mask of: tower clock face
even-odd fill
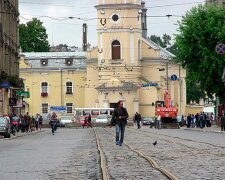
[[[111,16],[111,22],[114,23],[118,23],[120,20],[119,14],[115,13],[114,12]]]
[[[112,20],[116,22],[117,20],[118,22],[119,16],[116,14],[115,14],[112,16]]]

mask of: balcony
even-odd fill
[[[48,95],[48,93],[46,92],[42,92],[41,95],[43,97],[47,97]]]

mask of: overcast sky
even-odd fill
[[[50,45],[57,45],[63,43],[71,46],[75,46],[82,47],[82,24],[87,22],[88,28],[88,41],[92,46],[96,46],[97,39],[96,28],[96,20],[91,20],[87,21],[76,19],[65,19],[68,17],[89,18],[95,18],[97,10],[93,7],[97,4],[97,0],[32,0],[19,0],[20,18],[20,23],[26,23],[30,19],[34,17],[40,19],[47,30],[48,38]],[[148,7],[148,16],[164,16],[168,14],[179,16],[185,15],[185,13],[193,7],[204,1],[205,0],[145,0],[146,4],[146,7]],[[158,17],[148,17],[147,24],[148,22],[148,36],[153,34],[161,36],[166,33],[173,37],[173,34],[176,33],[177,26],[175,25],[177,21],[181,19],[181,17],[172,17],[168,18],[164,17],[156,18]],[[44,17],[42,16],[48,16],[51,18]]]

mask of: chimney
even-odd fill
[[[141,2],[142,10],[141,8],[142,12],[141,16],[142,30],[142,37],[146,39],[147,39],[147,8],[145,6],[145,2],[143,1]]]
[[[87,25],[85,22],[83,25],[83,51],[87,51]]]

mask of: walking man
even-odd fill
[[[140,127],[141,117],[141,116],[137,111],[135,114],[135,117],[134,117],[137,124],[137,128],[140,129],[141,125]]]
[[[110,128],[114,123],[116,126],[116,145],[122,146],[124,138],[125,126],[127,124],[127,120],[129,116],[127,112],[126,108],[123,107],[123,103],[122,101],[118,101],[117,106],[114,110],[110,124]]]

